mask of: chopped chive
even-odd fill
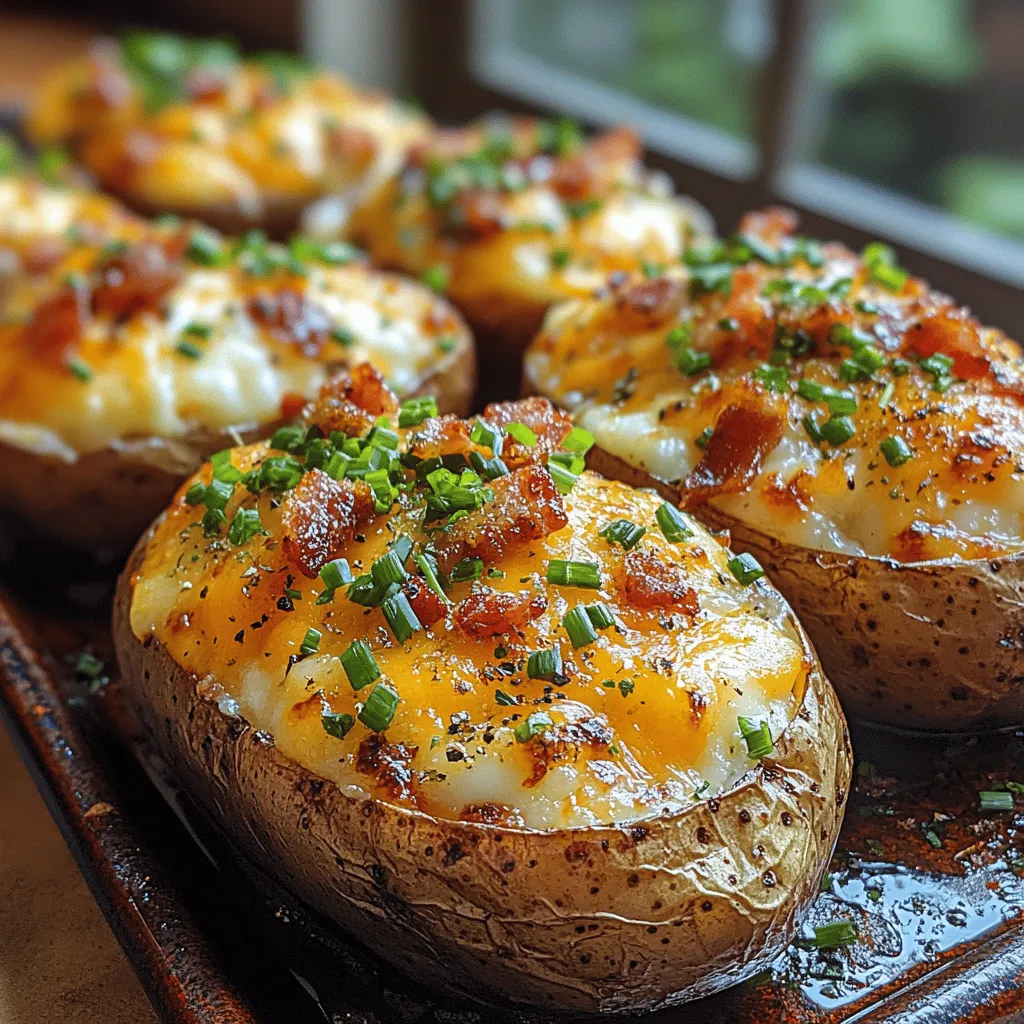
[[[692,339],[693,330],[692,323],[687,322],[678,325],[672,328],[666,336],[666,345],[672,349],[681,349],[689,347]]]
[[[381,676],[381,671],[374,658],[371,650],[365,641],[357,639],[341,654],[340,661],[352,688],[357,691],[374,682]]]
[[[97,678],[103,670],[105,664],[94,654],[83,651],[79,656],[76,663],[75,670],[76,675],[82,676],[91,679]]]
[[[565,495],[571,492],[579,475],[552,459],[548,463],[547,467],[559,493]]]
[[[754,368],[753,377],[764,385],[769,391],[780,393],[785,390],[789,379],[789,372],[786,366],[772,366],[768,363]]]
[[[878,404],[881,409],[886,409],[891,402],[895,392],[895,381],[889,381],[885,386],[879,398]]]
[[[498,705],[505,706],[513,706],[518,704],[516,697],[500,689],[495,689],[494,694],[495,700]]]
[[[569,250],[563,248],[551,251],[551,264],[554,269],[564,269],[569,263],[571,259],[571,254]]]
[[[802,423],[807,434],[815,444],[820,444],[824,437],[817,421],[813,414],[809,414],[803,418]]]
[[[679,543],[694,536],[694,532],[681,512],[665,501],[656,512],[656,519],[663,536],[671,543]]]
[[[417,553],[412,556],[416,564],[420,569],[428,586],[442,602],[445,606],[450,604],[442,586],[438,575],[439,571],[436,561],[429,553]]]
[[[299,654],[303,656],[310,655],[317,652],[322,635],[320,631],[311,626],[307,631],[299,647]]]
[[[277,450],[293,452],[302,446],[305,441],[307,433],[306,429],[297,425],[287,425],[278,428],[273,434],[270,440],[270,447]]]
[[[500,457],[496,456],[489,459],[484,458],[479,451],[470,451],[470,462],[478,474],[484,479],[490,481],[509,474],[508,468]]]
[[[608,605],[602,602],[597,603],[585,606],[586,613],[595,629],[600,630],[610,628],[614,625],[614,616]]]
[[[992,811],[1010,811],[1014,810],[1014,803],[1013,794],[1007,791],[981,791],[979,794],[979,805],[981,810]]]
[[[240,546],[246,543],[258,534],[266,535],[267,531],[263,527],[258,509],[254,508],[245,509],[240,507],[233,518],[228,529],[228,540],[232,545]]]
[[[910,371],[911,365],[908,361],[897,358],[892,360],[891,364],[891,370],[894,376],[899,377],[906,375]]]
[[[427,419],[438,416],[438,407],[435,399],[431,396],[422,396],[410,399],[402,403],[399,413],[399,427],[408,428],[418,426]]]
[[[748,755],[751,759],[759,760],[771,754],[773,747],[773,742],[767,721],[756,722],[750,719],[740,716],[738,720],[739,729],[746,744]]]
[[[484,420],[477,420],[470,432],[470,440],[474,443],[490,449],[495,456],[500,456],[503,450],[504,438],[504,432],[500,427],[491,424]]]
[[[625,697],[634,692],[635,689],[635,685],[634,681],[627,679],[623,679],[618,682],[617,687],[621,695]]]
[[[579,649],[596,641],[599,637],[584,605],[577,605],[571,609],[563,616],[562,623],[566,630],[574,649]]]
[[[371,566],[371,575],[374,582],[380,589],[384,590],[393,583],[400,583],[407,578],[408,574],[404,566],[404,560],[400,556],[400,552],[390,550],[384,555],[374,560]]]
[[[427,268],[421,276],[422,283],[432,290],[439,293],[444,293],[447,287],[448,282],[449,272],[445,266],[440,264],[436,264]]]
[[[729,559],[727,564],[730,571],[740,584],[748,586],[765,575],[765,571],[755,557],[749,553],[745,552]]]
[[[600,531],[599,535],[606,539],[609,544],[618,544],[625,550],[630,550],[635,547],[646,533],[646,528],[638,525],[626,519],[618,519],[611,522]]]
[[[90,366],[81,360],[74,359],[67,362],[67,370],[82,382],[88,382],[94,377],[94,372]]]
[[[553,721],[546,712],[533,712],[524,721],[517,724],[514,730],[514,735],[517,741],[523,743],[527,742],[540,733],[553,727]]]
[[[546,575],[547,582],[558,585],[594,588],[600,588],[601,582],[599,563],[554,559],[549,562]]]
[[[346,713],[324,712],[321,717],[321,723],[325,732],[334,737],[340,739],[344,738],[354,725],[355,720],[351,714]]]
[[[505,427],[506,433],[519,443],[527,447],[533,447],[537,440],[537,436],[535,432],[525,424],[518,422],[511,422]]]
[[[922,370],[937,377],[947,376],[953,368],[954,360],[945,354],[939,353],[932,353],[934,354],[920,360],[920,366]]]
[[[811,944],[820,949],[832,949],[851,944],[857,940],[857,930],[854,924],[848,920],[838,920],[822,925],[814,926],[814,938]]]
[[[192,232],[189,239],[185,254],[188,259],[192,261],[208,267],[223,266],[229,257],[222,245],[219,235],[208,229],[199,229]]]
[[[452,567],[449,578],[452,583],[475,581],[481,578],[484,566],[483,560],[478,557],[466,557]]]
[[[676,366],[679,372],[687,376],[694,376],[701,373],[710,368],[712,362],[711,353],[691,348],[683,348],[676,360]]]
[[[399,695],[396,690],[384,683],[377,683],[367,699],[358,715],[358,719],[369,729],[376,732],[385,732],[392,723],[399,699]]]
[[[219,536],[221,527],[226,523],[226,516],[222,509],[208,507],[201,520],[201,525],[203,530],[204,536],[209,537]]]
[[[820,431],[824,439],[834,446],[841,446],[855,435],[856,428],[849,416],[833,417],[820,426]]]
[[[343,585],[350,583],[353,578],[348,561],[344,558],[337,558],[325,564],[321,569],[319,575],[324,584],[332,591]]]
[[[593,446],[595,442],[594,436],[588,431],[580,427],[573,427],[563,442],[563,448],[580,456],[585,455]]]
[[[213,328],[212,324],[196,322],[192,322],[182,327],[182,333],[188,335],[208,340],[212,333]]]
[[[797,395],[815,403],[824,400],[825,391],[824,387],[819,383],[807,378],[801,378],[798,383],[797,388]]]
[[[708,426],[701,433],[694,441],[695,446],[701,450],[707,450],[714,433],[713,427]]]
[[[204,503],[207,489],[205,484],[198,482],[189,487],[185,495],[185,501],[189,506],[193,506]]]
[[[884,439],[880,444],[880,450],[891,467],[900,467],[913,458],[913,451],[902,437],[895,434]]]
[[[202,351],[198,346],[191,342],[187,341],[181,341],[176,344],[175,349],[177,353],[194,361],[200,359],[202,355]]]
[[[344,326],[335,326],[329,333],[330,339],[345,348],[352,347],[355,343],[355,336],[353,332]]]
[[[383,614],[398,642],[403,644],[411,637],[413,633],[423,628],[404,593],[399,592],[382,601],[380,606]]]
[[[555,682],[561,677],[562,669],[562,660],[560,648],[556,646],[552,648],[529,653],[527,660],[527,678],[541,680],[549,682]]]

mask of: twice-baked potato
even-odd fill
[[[196,217],[229,232],[258,226],[278,237],[293,231],[304,205],[331,191],[356,194],[371,191],[402,164],[408,146],[427,137],[430,123],[421,115],[383,95],[359,91],[341,78],[290,54],[272,53],[243,58],[227,41],[134,32],[118,40],[98,39],[87,55],[60,69],[43,86],[25,124],[26,135],[37,145],[65,143],[108,190],[144,213],[175,213]]]
[[[101,555],[125,553],[189,474],[213,451],[261,434],[316,395],[331,369],[371,360],[403,398],[429,388],[445,411],[466,412],[475,384],[475,357],[469,332],[451,307],[425,287],[392,274],[369,270],[345,243],[324,246],[297,239],[286,249],[255,233],[235,242],[204,228],[149,225],[140,237],[134,224],[126,237],[73,244],[50,272],[51,281],[38,300],[0,324],[0,470],[5,480],[0,505],[71,545]]]
[[[597,440],[594,468],[634,482],[653,483],[715,527],[728,529],[738,549],[754,553],[799,614],[848,713],[903,728],[967,730],[1024,724],[1024,385],[1019,347],[899,268],[890,249],[875,243],[858,256],[839,245],[820,245],[795,236],[792,216],[779,210],[748,216],[735,238],[687,255],[686,265],[653,280],[626,282],[598,300],[571,303],[554,310],[526,359],[526,386],[569,408]]]
[[[521,356],[551,303],[570,296],[588,295],[603,285],[609,273],[677,262],[685,249],[711,233],[711,217],[693,201],[673,195],[669,178],[642,167],[640,142],[632,131],[622,127],[588,140],[572,122],[498,117],[464,129],[439,132],[431,145],[413,150],[407,167],[356,209],[334,216],[338,204],[331,199],[309,210],[308,229],[329,234],[343,224],[346,235],[367,249],[377,264],[419,275],[451,298],[483,341],[481,358],[501,355],[518,377]]]
[[[119,582],[113,626],[127,700],[160,753],[250,859],[393,964],[447,992],[561,1010],[622,1011],[678,1003],[731,985],[770,962],[816,891],[836,838],[850,777],[851,758],[843,714],[793,613],[748,560],[733,559],[705,529],[655,496],[578,470],[588,438],[540,398],[489,406],[477,422],[429,417],[422,403],[397,404],[366,367],[331,383],[298,425],[280,429],[270,442],[221,453],[182,489],[137,547]]]

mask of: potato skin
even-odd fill
[[[1024,722],[1024,553],[987,560],[938,560],[911,564],[873,556],[858,557],[800,547],[772,538],[708,504],[690,510],[710,529],[728,531],[734,549],[753,553],[791,604],[812,641],[848,716],[904,729],[950,732],[967,732],[1016,727]],[[587,455],[589,469],[636,486],[655,487],[668,501],[679,502],[679,489],[595,446]]]
[[[134,581],[150,534],[140,540],[119,581],[114,610],[114,634],[127,702],[166,762],[257,865],[279,878],[301,899],[405,972],[457,996],[586,1012],[623,1012],[675,1004],[716,992],[764,968],[790,938],[801,911],[814,896],[834,846],[850,781],[852,758],[844,716],[798,623],[792,622],[812,666],[800,709],[770,758],[753,769],[727,794],[671,816],[631,826],[541,831],[433,819],[425,813],[348,795],[278,752],[270,735],[253,730],[243,718],[222,712],[208,686],[175,663],[156,639],[136,640],[129,619]]]
[[[275,424],[249,424],[226,430],[196,430],[182,438],[133,438],[78,457],[74,463],[0,442],[0,473],[7,482],[0,492],[0,506],[32,525],[34,531],[55,537],[70,547],[92,553],[100,562],[124,557],[138,537],[170,501],[181,482],[195,471],[212,452],[264,437]],[[467,414],[476,386],[476,359],[468,332],[462,331],[456,348],[447,355],[416,393],[435,395],[441,413]]]

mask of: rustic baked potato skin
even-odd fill
[[[280,638],[323,616],[324,644],[347,643],[349,615],[372,646],[404,698],[382,744],[407,744],[417,721],[413,664],[403,676],[404,653],[356,609],[322,605],[304,586],[315,577],[319,559],[285,585],[299,588],[287,609],[262,616],[259,633],[241,632],[226,654],[215,641],[205,654],[188,636],[216,637],[221,615],[234,625],[233,597],[216,582],[242,571],[244,601],[255,595],[274,608],[275,583],[241,570],[245,544],[218,569],[186,585],[184,575],[167,586],[166,566],[181,558],[165,546],[173,535],[186,544],[184,491],[136,547],[118,583],[113,629],[127,700],[156,749],[254,864],[281,879],[296,895],[414,977],[458,996],[573,1011],[625,1012],[670,1005],[717,991],[757,971],[776,956],[816,891],[835,842],[850,780],[851,756],[844,718],[804,633],[783,600],[763,581],[744,591],[767,621],[783,624],[799,690],[785,694],[790,711],[769,755],[743,766],[714,798],[687,797],[681,810],[659,811],[668,794],[642,798],[653,813],[610,826],[527,828],[510,820],[526,813],[530,782],[504,808],[475,802],[498,799],[484,778],[473,782],[473,814],[502,810],[496,819],[426,813],[434,780],[403,782],[393,797],[364,792],[371,775],[324,778],[284,753],[315,686],[290,680],[301,702],[283,713],[252,693],[259,714],[276,720],[275,739],[242,716],[243,695],[226,673],[246,674],[281,654]],[[568,521],[595,531],[592,502],[603,499],[650,512],[658,502],[589,476],[575,484],[583,492]],[[433,666],[456,664],[462,646],[460,608],[489,585],[462,598],[452,583],[453,614],[437,637]],[[258,541],[256,563],[275,573],[296,565],[280,552],[272,509],[260,502],[269,539]],[[447,718],[449,681],[434,667],[428,700]],[[695,537],[712,579],[723,554],[702,530]],[[326,684],[311,699],[337,710],[352,697]],[[366,570],[376,527],[366,526],[355,540]],[[561,538],[576,554],[593,552],[588,532]],[[259,466],[260,446],[238,452],[238,467]],[[616,693],[604,725],[631,713]],[[539,639],[512,631],[506,636],[510,651]],[[554,699],[581,699],[567,676]],[[224,676],[210,673],[207,658],[229,658]],[[400,511],[383,536],[401,535],[407,527]],[[519,750],[502,748],[505,763],[533,745],[517,736]],[[587,659],[573,653],[565,671],[575,675]],[[326,751],[332,773],[347,746]],[[531,694],[505,675],[517,702]],[[520,405],[509,412],[514,421],[538,409]],[[651,537],[649,552],[667,552],[666,541]],[[523,562],[498,560],[512,578]],[[620,564],[609,542],[601,564]],[[592,755],[581,748],[577,764],[582,774]],[[534,479],[537,462],[515,470]],[[283,692],[269,668],[271,693]],[[450,429],[423,435],[451,439]],[[505,535],[527,528],[521,518]],[[481,746],[477,771],[487,771]],[[445,565],[443,536],[436,557]],[[303,748],[296,757],[321,757]],[[303,671],[289,658],[289,672]]]
[[[819,259],[833,280],[846,276],[850,292],[839,301],[815,297],[802,307],[768,302],[781,286],[778,271],[751,260],[729,268],[733,289],[722,296],[691,288],[684,271],[660,281],[629,284],[610,300],[558,307],[526,358],[523,391],[547,396],[577,411],[580,421],[598,435],[587,464],[604,475],[657,489],[759,559],[800,616],[849,715],[898,728],[955,732],[1015,727],[1024,722],[1024,673],[1020,670],[1022,569],[1015,491],[1021,472],[1020,347],[888,263],[879,271],[890,283],[878,284],[864,262],[839,246],[825,246]],[[823,419],[813,388],[793,390],[795,376],[801,389],[818,380],[848,405],[852,436],[811,442],[805,414]],[[822,339],[838,323],[859,332],[858,344],[882,344],[885,357],[853,381],[836,372],[846,349]],[[771,339],[801,330],[816,349],[801,360],[768,362]],[[696,356],[690,370],[677,370],[667,337],[681,320]],[[773,212],[748,217],[747,230],[792,224],[783,213]],[[751,414],[728,442],[723,425],[737,409]],[[800,542],[793,523],[816,530],[822,546]],[[610,401],[611,381],[621,379],[629,395]],[[593,418],[607,408],[609,430],[603,437]],[[630,415],[646,417],[635,436],[629,434]],[[894,437],[910,443],[885,454]],[[761,384],[778,370],[784,384]],[[796,270],[792,283],[814,279]]]
[[[108,191],[145,214],[172,213],[195,217],[230,233],[258,227],[279,238],[294,232],[302,208],[317,197],[334,192],[358,196],[374,189],[399,167],[409,146],[424,140],[431,132],[427,119],[383,95],[359,91],[338,76],[284,53],[244,58],[224,40],[202,40],[164,34],[130,33],[118,40],[97,39],[87,55],[58,69],[43,86],[26,122],[26,133],[36,145],[66,144]]]
[[[518,373],[522,354],[552,302],[602,289],[608,274],[676,262],[687,246],[711,233],[711,216],[691,200],[673,195],[666,179],[642,167],[640,142],[631,130],[621,127],[586,141],[570,122],[543,122],[530,118],[500,119],[438,134],[431,145],[414,149],[404,169],[362,203],[336,214],[346,235],[366,247],[377,264],[433,278],[465,315],[473,328],[496,341],[487,355],[504,357],[501,372]],[[307,224],[328,233],[339,227],[312,207]]]

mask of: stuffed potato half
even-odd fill
[[[117,231],[58,240],[41,229],[37,248],[45,248],[55,261],[44,274],[15,273],[0,336],[0,469],[6,480],[0,503],[45,532],[99,555],[125,553],[178,487],[211,452],[261,433],[316,395],[331,369],[369,359],[404,397],[431,389],[445,411],[465,412],[475,384],[475,360],[471,338],[457,313],[428,289],[397,276],[369,270],[347,245],[318,246],[298,239],[287,250],[254,233],[233,241],[206,229],[179,224],[148,224],[131,217]],[[20,248],[32,252],[33,245],[24,232]],[[66,198],[58,194],[53,207],[63,211]]]
[[[748,216],[737,237],[687,256],[687,264],[655,280],[623,282],[597,300],[566,305],[554,312],[526,358],[526,386],[569,408],[598,439],[591,464],[612,476],[657,486],[759,559],[799,614],[848,713],[900,727],[955,731],[1020,725],[1024,720],[1024,673],[1021,669],[1024,545],[1024,381],[1019,347],[901,269],[888,249],[875,243],[858,256],[839,245],[822,245],[794,236],[791,215],[775,211]]]
[[[36,145],[66,144],[107,190],[146,214],[172,212],[195,217],[229,232],[258,226],[279,237],[293,231],[304,206],[321,195],[338,192],[352,196],[369,194],[400,167],[408,147],[429,137],[428,119],[386,96],[358,90],[343,79],[288,53],[269,53],[243,58],[230,43],[219,39],[194,39],[166,34],[130,33],[118,40],[97,39],[86,56],[59,69],[43,86],[26,122],[26,133]]]
[[[483,420],[427,419],[396,432],[396,404],[364,367],[332,384],[299,426],[279,431],[271,442],[222,454],[189,483],[139,543],[119,583],[113,625],[128,701],[161,754],[252,860],[284,881],[300,897],[412,976],[466,996],[583,1011],[623,1011],[681,1002],[734,984],[775,956],[817,888],[839,828],[852,766],[845,722],[806,637],[785,602],[694,521],[644,492],[573,469],[586,439],[541,399],[488,407]],[[326,474],[336,451],[381,464],[378,476]],[[211,522],[205,497],[217,483],[231,493],[223,516]],[[407,402],[401,419],[412,423],[425,413]]]

